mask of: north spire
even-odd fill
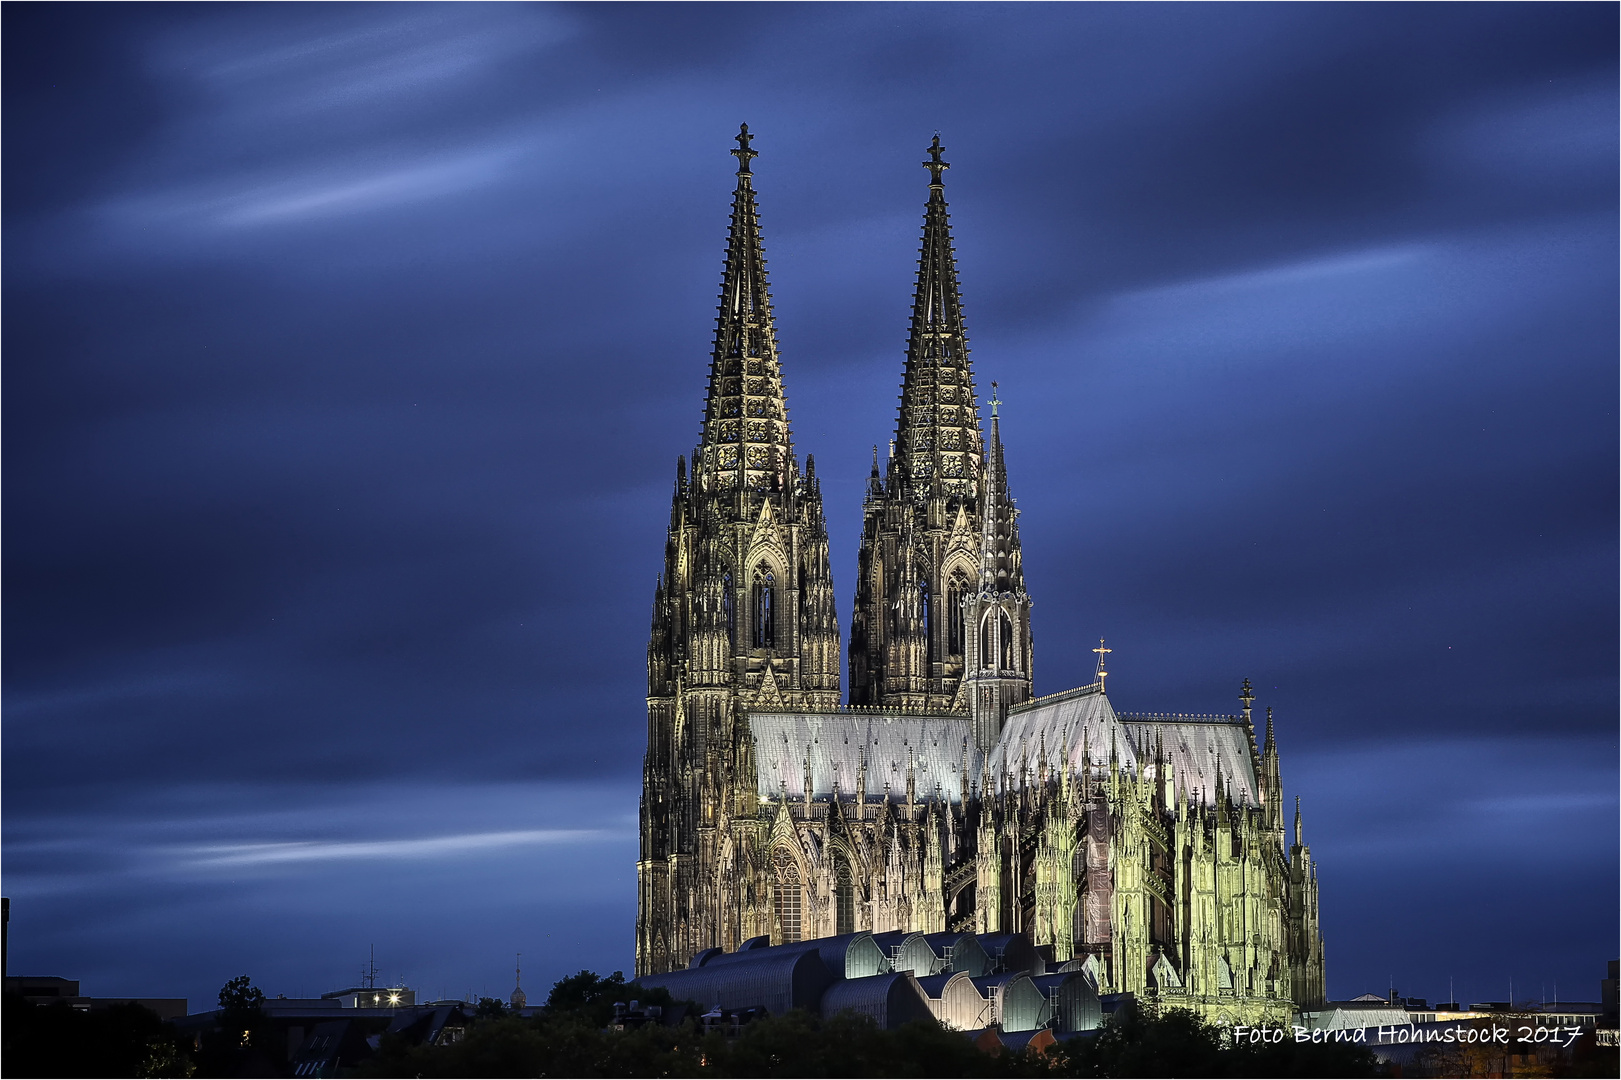
[[[793,454],[756,198],[752,183],[752,137],[745,123],[736,137],[737,147],[731,150],[738,163],[701,444],[701,461],[706,479],[713,487],[779,491],[788,480]]]

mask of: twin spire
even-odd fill
[[[792,467],[793,453],[771,305],[758,210],[751,181],[752,139],[745,123],[736,138],[738,146],[730,152],[738,158],[737,183],[734,194],[701,443],[701,462],[695,461],[695,474],[701,467],[713,486],[763,491],[782,488]]]
[[[983,448],[942,173],[950,167],[937,134],[923,164],[931,174],[890,476],[899,493],[917,502],[941,495],[951,504],[977,509]],[[731,150],[738,164],[702,436],[702,461],[693,463],[718,487],[769,490],[784,484],[793,454],[757,205],[752,184],[752,136],[744,123]]]
[[[943,158],[944,149],[937,134],[928,150],[930,160],[922,163],[931,173],[930,192],[926,206],[890,480],[904,496],[920,501],[939,495],[955,504],[976,499],[982,451],[977,410],[942,173],[950,166]]]

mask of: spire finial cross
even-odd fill
[[[1114,650],[1105,647],[1105,638],[1100,638],[1098,647],[1091,650],[1098,655],[1096,676],[1101,692],[1108,673],[1106,669],[1106,655]]]
[[[1001,403],[997,394],[998,383],[994,380],[991,385],[993,392],[992,398],[990,402],[993,418],[997,418],[999,414],[998,410]]]
[[[1250,680],[1246,678],[1243,682],[1240,698],[1246,714],[1250,712],[1251,704],[1254,700],[1254,696],[1251,685]]]
[[[753,158],[759,156],[757,151],[752,150],[751,145],[752,138],[745,122],[740,127],[739,133],[735,138],[739,146],[729,152],[738,158],[739,162],[738,170],[739,175],[751,173],[750,163]]]
[[[922,164],[931,171],[931,186],[940,186],[942,182],[941,175],[944,170],[949,169],[950,165],[942,159],[944,148],[940,141],[939,134],[935,133],[931,146],[925,151],[931,155],[931,160]]]

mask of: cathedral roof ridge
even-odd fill
[[[1102,683],[1095,682],[1087,685],[1032,698],[1009,707],[1008,712],[1010,716],[1016,713],[1023,712],[1044,705],[1093,694],[1103,694]],[[1120,719],[1125,720],[1125,714],[1120,714]]]
[[[1242,718],[1225,714],[1153,712],[1122,712],[1117,714],[1122,723],[1142,724],[1149,723],[1211,723],[1242,727],[1244,723]]]

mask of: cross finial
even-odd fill
[[[993,418],[997,418],[999,406],[1001,403],[997,394],[998,383],[994,380],[991,385],[993,392],[992,398],[990,402]]]
[[[930,147],[925,151],[931,155],[931,160],[922,164],[931,171],[931,186],[942,186],[941,174],[945,170],[950,168],[949,163],[945,162],[942,157],[944,150],[937,132]]]
[[[751,149],[751,143],[752,137],[749,132],[746,123],[740,126],[739,134],[735,138],[739,146],[729,152],[738,158],[739,162],[738,174],[742,175],[751,173],[750,162],[753,158],[758,156],[758,152]]]
[[[1250,711],[1254,696],[1251,685],[1250,680],[1246,678],[1243,682],[1240,698],[1246,714]]]
[[[1114,650],[1105,647],[1105,639],[1100,638],[1098,647],[1091,650],[1098,655],[1096,677],[1101,691],[1103,687],[1108,673],[1106,669],[1106,655]]]

